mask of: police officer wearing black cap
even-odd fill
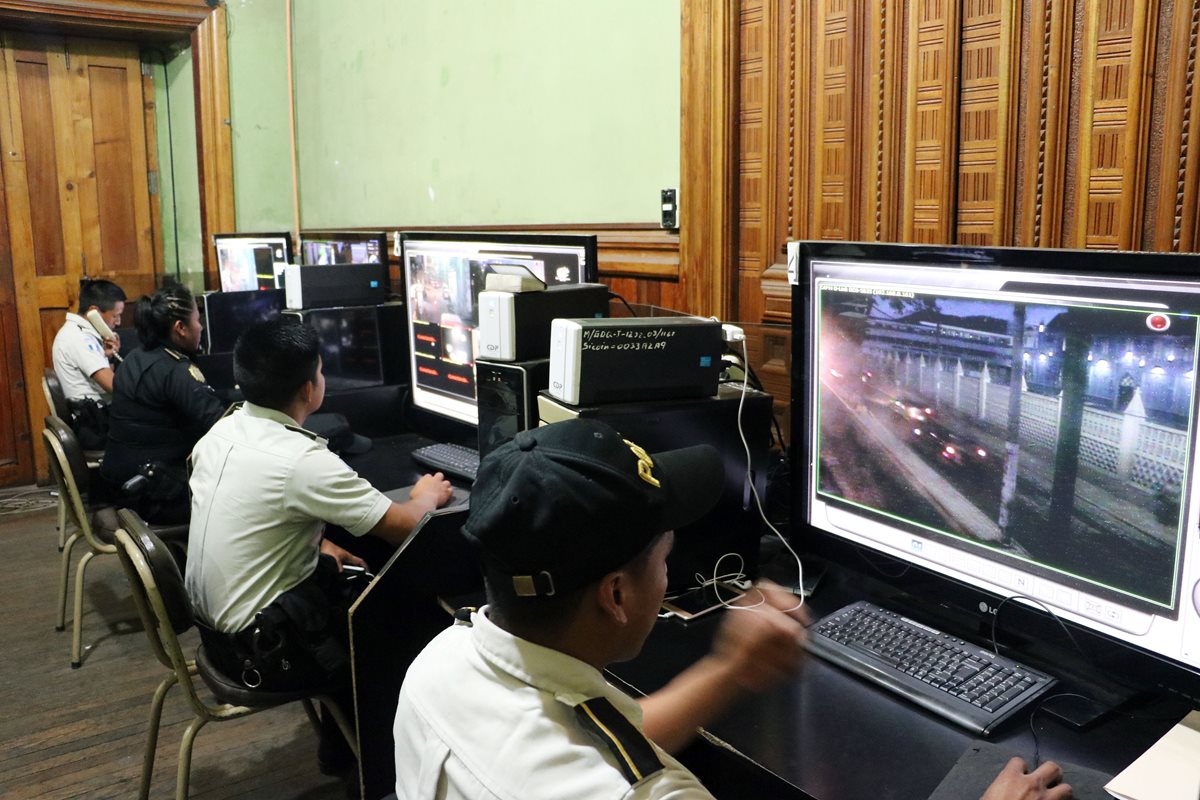
[[[635,657],[654,624],[667,586],[666,563],[675,530],[701,518],[719,498],[725,473],[716,450],[705,445],[651,454],[601,421],[574,420],[522,433],[490,454],[480,466],[464,531],[477,547],[486,573],[489,605],[437,637],[413,663],[405,679],[396,716],[397,795],[402,798],[709,797],[701,782],[670,755],[744,691],[761,688],[794,673],[801,659],[804,628],[790,596],[768,590],[758,613],[728,615],[713,652],[659,693],[639,703],[608,683],[600,670],[609,664]]]
[[[187,521],[189,511],[186,460],[197,440],[224,414],[224,406],[192,359],[199,348],[201,331],[198,308],[189,289],[173,282],[138,301],[134,320],[141,344],[125,360],[114,381],[110,413],[109,442],[100,471],[124,505],[134,508],[146,521],[167,524]]]
[[[806,619],[793,596],[768,583],[747,594],[753,602],[724,615],[710,652],[655,694],[636,701],[606,681],[602,671],[609,664],[636,657],[655,623],[667,586],[667,560],[675,531],[704,516],[720,497],[724,475],[718,451],[704,445],[651,454],[599,420],[576,419],[521,433],[483,459],[472,491],[470,516],[462,529],[478,550],[486,575],[488,604],[437,636],[411,665],[405,677],[395,719],[397,795],[401,800],[521,798],[711,798],[699,780],[671,755],[746,693],[764,690],[793,675],[802,661]],[[1012,759],[983,800],[1062,800],[1070,796],[1070,787],[1044,788],[1062,775],[1050,761],[1027,775],[1020,759]]]

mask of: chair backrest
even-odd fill
[[[103,546],[94,537],[90,522],[90,517],[83,501],[81,487],[88,474],[86,459],[74,433],[64,421],[54,416],[48,416],[44,419],[46,427],[43,432],[43,439],[52,475],[64,504],[64,508],[68,521],[80,529],[93,547]]]
[[[59,378],[52,368],[44,368],[42,385],[48,408],[53,415],[67,422],[71,419],[70,410]]]
[[[136,513],[128,509],[121,509],[117,512],[121,527],[116,531],[117,552],[131,587],[134,601],[153,650],[160,663],[176,672],[189,694],[194,694],[187,679],[189,666],[177,637],[194,626],[194,616],[178,565],[162,541]]]

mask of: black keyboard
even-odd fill
[[[440,471],[447,475],[474,482],[479,467],[480,457],[477,450],[464,446],[446,443],[436,443],[415,449],[411,454],[413,460],[433,471]]]
[[[974,732],[986,735],[1047,691],[1055,683],[1055,679],[1012,660],[864,601],[847,606],[816,623],[809,631],[809,649],[817,655],[868,680],[893,691],[928,710]]]

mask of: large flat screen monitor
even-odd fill
[[[306,265],[319,265],[353,263],[387,263],[387,237],[384,231],[365,232],[359,231],[322,231],[316,232],[301,233],[300,240],[301,264]]]
[[[400,234],[411,347],[411,392],[415,407],[470,424],[478,424],[474,365],[476,356],[477,296],[484,286],[485,275],[497,265],[522,265],[548,284],[592,282],[597,281],[597,239],[592,235],[505,234],[481,232],[405,232]]]
[[[281,288],[284,268],[294,260],[290,232],[273,233],[236,233],[214,234],[213,239],[217,260],[220,289],[225,292]]]
[[[201,296],[201,304],[204,320],[203,338],[207,354],[232,352],[238,337],[252,324],[275,317],[285,308],[285,292],[281,289],[229,292],[210,292]]]
[[[801,544],[835,539],[861,556],[883,554],[945,581],[933,586],[974,599],[985,614],[1010,601],[1044,617],[1048,612],[1102,639],[1153,656],[1153,662],[1200,679],[1200,544],[1197,540],[1197,318],[1200,314],[1200,257],[1158,254],[821,243],[790,244],[795,352],[793,408],[795,499]]]

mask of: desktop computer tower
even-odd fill
[[[750,488],[751,479],[765,508],[773,397],[763,392],[748,389],[741,413],[741,425],[750,450],[750,480],[747,475],[746,455],[738,429],[738,411],[742,393],[740,385],[721,384],[715,397],[571,406],[543,391],[538,398],[539,423],[544,425],[578,416],[602,420],[651,453],[698,444],[711,444],[722,456],[726,474],[724,492],[712,512],[699,522],[678,531],[669,561],[669,591],[679,591],[695,585],[697,573],[711,579],[720,557],[730,552],[742,556],[743,565],[732,557],[720,561],[720,574],[735,572],[740,567],[747,576],[757,577],[760,538],[766,529]]]
[[[549,358],[524,361],[502,362],[480,360],[476,362],[476,388],[479,414],[478,429],[478,449],[481,457],[519,432],[538,425],[537,397],[539,392],[548,386]]]

